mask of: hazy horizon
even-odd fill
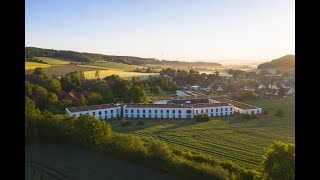
[[[167,60],[216,62],[223,64],[238,64],[263,62],[278,58],[288,54],[295,54],[295,26],[294,1],[288,0],[278,1],[272,0],[254,1],[250,0],[238,1],[223,1],[207,0],[197,1],[193,0],[181,1],[174,0],[150,1],[141,0],[129,1],[122,0],[114,1],[97,1],[71,0],[65,1],[27,0],[26,3],[25,46],[62,50],[69,50],[81,52],[95,53],[112,55],[146,57]]]

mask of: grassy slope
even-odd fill
[[[144,68],[144,66],[130,65],[121,63],[111,62],[94,62],[96,63],[91,63],[90,66],[95,66],[107,68],[118,69],[127,69],[127,70],[129,69]]]
[[[119,121],[110,121],[113,131],[120,132],[126,132],[138,135],[147,140],[155,138],[163,140],[174,146],[184,149],[213,155],[222,159],[231,160],[248,167],[255,168],[261,162],[264,148],[270,145],[273,140],[279,140],[288,143],[294,143],[295,137],[294,131],[295,127],[295,118],[294,114],[295,110],[295,101],[294,97],[287,97],[284,99],[274,99],[253,101],[246,102],[259,106],[268,111],[268,114],[260,115],[256,120],[242,120],[239,116],[219,117],[212,118],[211,121],[203,123],[197,123],[193,120],[184,119],[162,120],[145,120],[145,125],[140,126],[135,123],[127,127],[121,127]],[[277,108],[283,108],[285,116],[281,118],[273,116]]]
[[[47,63],[51,65],[61,65],[70,64],[71,61],[69,60],[57,58],[41,57],[36,57],[37,59],[42,60],[42,61]]]
[[[37,68],[37,67],[46,68],[50,67],[52,65],[47,64],[32,62],[25,62],[25,70],[31,70]]]

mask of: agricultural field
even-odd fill
[[[132,65],[125,64],[121,63],[112,62],[100,61],[101,62],[90,63],[90,66],[101,67],[106,68],[110,69],[108,68],[117,69],[124,69],[128,70],[130,69],[132,70],[138,68],[145,68],[144,66]]]
[[[112,130],[116,132],[132,133],[139,136],[145,140],[158,139],[165,141],[174,147],[191,151],[209,154],[224,160],[231,160],[236,162],[243,166],[250,168],[257,168],[262,159],[264,148],[268,147],[275,139],[287,143],[295,143],[295,97],[286,97],[284,98],[269,99],[250,101],[245,102],[257,106],[262,107],[263,111],[267,111],[267,114],[258,115],[258,119],[243,119],[238,115],[222,117],[212,117],[209,122],[199,123],[192,119],[159,119],[155,120],[149,119],[145,120],[145,125],[138,125],[134,120],[130,120],[132,124],[123,128],[118,120],[112,120],[109,121],[112,126]],[[284,117],[276,117],[274,114],[279,107],[284,111]]]
[[[142,73],[126,71],[119,69],[109,69],[107,70],[99,70],[99,77],[101,78],[112,75],[118,75],[122,78],[127,79],[132,79],[130,78],[134,76],[138,76],[142,79],[148,78],[150,74],[151,75],[155,75],[156,76],[160,74],[158,73]],[[87,79],[94,79],[95,77],[96,70],[92,71],[85,71],[84,74]]]
[[[57,66],[53,66],[46,68],[43,69],[45,73],[48,77],[52,77],[53,75],[58,76],[56,77],[62,76],[70,72],[77,71],[84,71],[82,72],[96,70],[95,68],[82,67],[75,65],[55,65]],[[25,74],[33,73],[33,70],[27,70],[26,69]]]
[[[32,70],[39,67],[42,68],[47,68],[51,66],[52,65],[47,64],[32,62],[25,62],[25,70]]]
[[[42,61],[51,65],[63,65],[70,64],[71,62],[70,60],[58,58],[41,57],[40,57],[34,57],[37,59],[42,60]]]
[[[153,177],[150,179],[157,180],[168,179],[170,180],[175,178],[154,170],[143,167],[127,161],[116,159],[108,155],[79,148],[66,145],[52,144],[41,144],[30,146],[25,148],[25,164],[36,164],[52,171],[57,172],[65,178],[61,179],[75,179],[79,180],[96,179],[145,179],[145,177]],[[40,172],[34,171],[34,169],[26,165],[25,170],[25,180],[38,179],[56,179],[49,176],[40,177]],[[34,172],[36,178],[32,177]]]

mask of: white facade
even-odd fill
[[[66,114],[70,116],[72,116],[74,115],[78,117],[85,114],[89,114],[90,115],[100,119],[109,119],[114,118],[121,117],[121,107],[119,106],[117,107],[108,108],[93,110],[88,110],[76,112],[70,112],[68,108],[66,108]]]
[[[242,109],[238,107],[234,107],[235,112],[237,112],[241,114],[261,114],[262,113],[262,109],[261,108],[249,109]]]
[[[176,94],[176,95],[181,97],[186,96],[187,96],[189,95],[181,91],[178,91],[177,89]]]

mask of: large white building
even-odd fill
[[[199,103],[197,104],[124,104],[120,105],[116,104],[104,104],[100,105],[88,106],[72,107],[66,108],[66,114],[70,116],[74,115],[79,117],[84,114],[88,114],[97,118],[102,119],[107,119],[120,117],[131,118],[194,118],[195,115],[205,113],[210,117],[217,116],[226,116],[234,114],[234,106],[228,103]]]

